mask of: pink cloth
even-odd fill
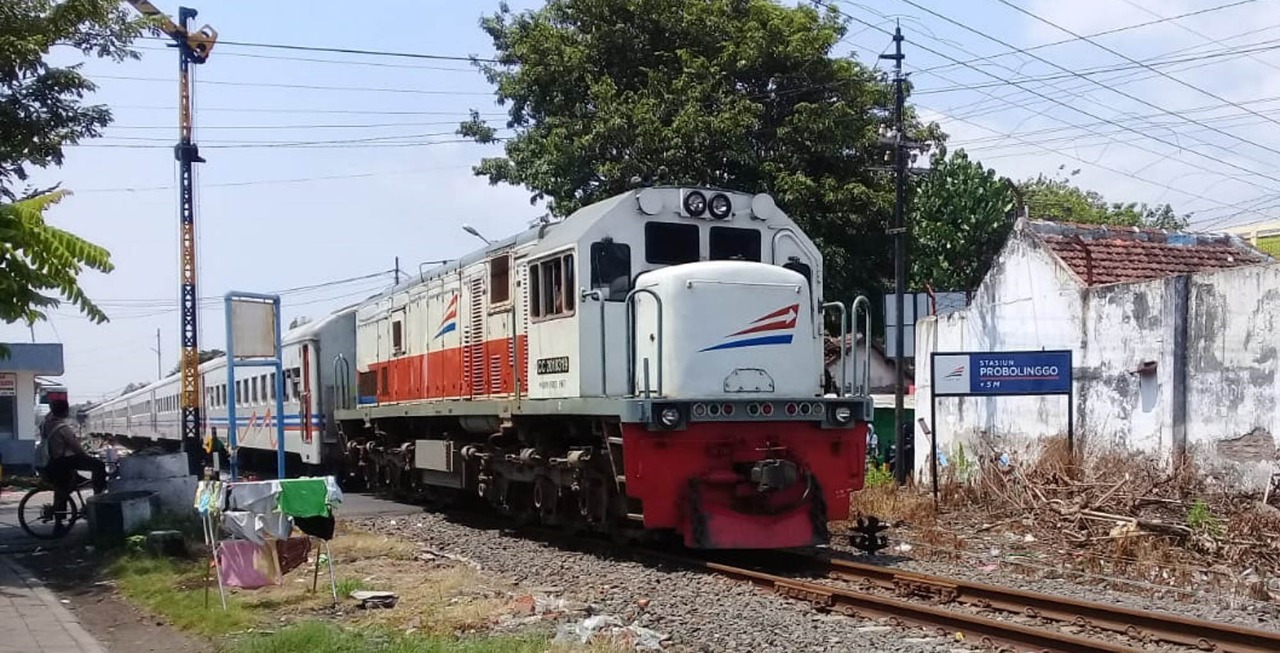
[[[224,585],[249,589],[281,584],[282,580],[274,539],[259,544],[246,540],[223,540],[218,547],[218,572]]]

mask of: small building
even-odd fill
[[[38,436],[37,406],[40,394],[39,387],[44,384],[36,376],[61,376],[64,372],[63,349],[62,344],[36,343],[4,343],[9,352],[7,357],[0,356],[0,455],[6,468],[29,468],[33,463],[35,446]]]
[[[1197,462],[1232,473],[1232,480],[1252,487],[1265,482],[1277,465],[1276,433],[1280,430],[1280,264],[1235,235],[1204,235],[1020,220],[967,309],[922,320],[917,327],[916,468],[927,478],[930,450],[926,425],[933,416],[930,353],[1065,349],[1073,351],[1073,405],[1077,451],[1098,453],[1112,446],[1155,453],[1170,461],[1186,453]],[[1068,400],[1063,397],[939,397],[935,419],[939,449],[953,461],[961,444],[970,455],[1007,451],[1016,452],[1037,439],[1066,433]]]
[[[1257,223],[1225,229],[1225,232],[1241,236],[1254,247],[1273,257],[1280,257],[1280,221]]]
[[[884,349],[873,340],[870,346],[870,393],[893,392],[896,383],[895,364],[893,358],[885,353]],[[847,382],[856,388],[864,386],[866,375],[864,358],[866,349],[864,334],[860,333],[846,336],[845,354],[848,358]],[[832,379],[839,380],[842,372],[841,355],[838,337],[828,337],[824,344],[825,366]],[[911,359],[906,359],[906,380],[910,385],[913,371]]]

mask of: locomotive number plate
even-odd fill
[[[536,360],[536,371],[538,375],[557,374],[565,374],[569,372],[569,357],[565,356],[540,359]]]

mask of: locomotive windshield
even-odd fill
[[[758,230],[730,227],[710,227],[709,258],[713,260],[741,260],[761,262],[761,234]]]

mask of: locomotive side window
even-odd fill
[[[403,324],[401,320],[394,320],[391,325],[391,330],[393,355],[399,355],[404,353],[403,340]]]
[[[591,273],[591,288],[603,290],[607,301],[623,301],[630,289],[631,267],[631,253],[629,245],[607,239],[592,244],[590,249]]]
[[[573,254],[568,253],[530,265],[530,315],[535,318],[552,318],[570,314],[574,311],[575,299],[575,282]]]
[[[709,259],[714,260],[732,260],[761,261],[761,234],[758,230],[729,227],[711,227],[709,243]]]
[[[698,226],[690,224],[650,222],[645,224],[645,257],[647,262],[653,264],[671,265],[695,262],[700,259],[700,236]]]
[[[489,260],[490,284],[490,306],[508,302],[510,298],[510,256],[502,255]]]

